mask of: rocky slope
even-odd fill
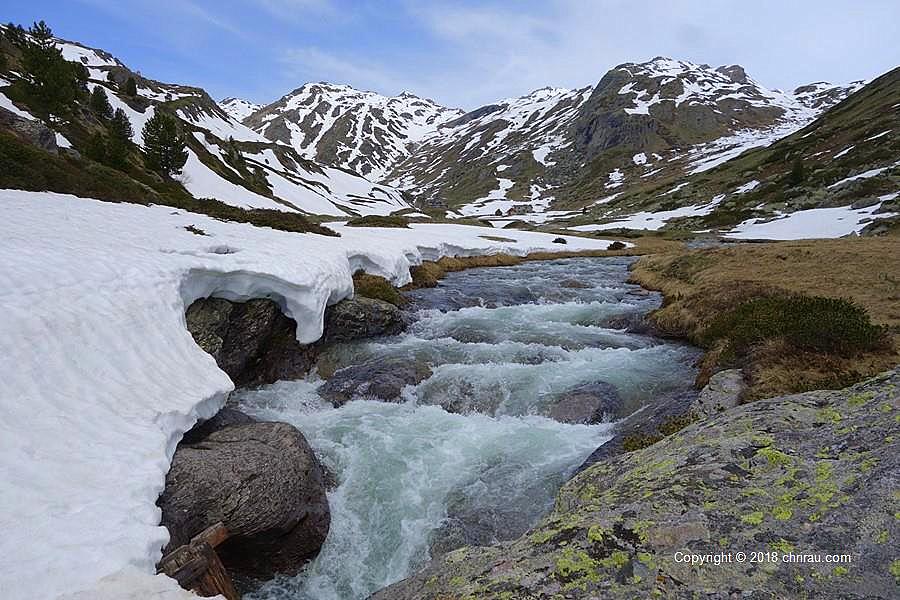
[[[255,112],[245,119],[246,124],[269,139],[290,145],[305,158],[352,170],[375,181],[383,180],[388,172],[411,153],[417,143],[444,123],[461,115],[462,111],[445,108],[431,101],[406,93],[393,97],[355,89],[349,86],[324,83],[309,83],[291,92],[275,102]]]
[[[652,446],[597,463],[574,477],[559,493],[554,511],[529,533],[515,541],[487,547],[458,549],[433,561],[419,573],[376,594],[375,599],[477,598],[482,599],[675,597],[795,597],[894,598],[900,577],[896,552],[899,529],[896,511],[896,492],[900,470],[896,421],[900,407],[900,373],[893,371],[843,391],[814,392],[759,401],[733,409],[694,424]],[[690,564],[683,556],[727,553],[720,564]],[[826,562],[825,555],[850,555],[836,562]]]
[[[844,87],[818,82],[786,92],[764,88],[736,65],[715,68],[659,57],[645,63],[627,63],[610,70],[596,86],[575,90],[547,88],[478,108],[464,115],[405,94],[395,99],[330,84],[308,84],[245,119],[247,125],[271,139],[289,143],[305,156],[349,168],[405,189],[423,206],[455,208],[465,216],[509,216],[538,222],[568,214],[554,209],[580,209],[632,188],[704,171],[752,147],[764,145],[799,129],[863,84],[859,81]],[[398,117],[394,103],[407,113]]]

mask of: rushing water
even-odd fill
[[[334,347],[319,360],[323,373],[381,357],[429,365],[432,376],[404,390],[405,402],[395,404],[359,398],[335,410],[317,395],[320,379],[280,383],[237,396],[242,410],[262,418],[290,422],[302,430],[325,465],[337,476],[338,486],[328,495],[332,512],[331,532],[319,556],[299,576],[270,581],[250,597],[260,600],[326,600],[362,598],[410,574],[429,558],[431,544],[447,535],[447,523],[462,519],[479,533],[479,542],[491,542],[511,527],[516,533],[533,524],[550,509],[558,488],[587,455],[610,438],[610,424],[576,425],[559,423],[541,416],[558,395],[579,385],[601,381],[614,385],[627,407],[636,409],[653,396],[689,389],[695,352],[690,348],[626,330],[625,326],[658,305],[660,298],[626,282],[628,258],[582,258],[466,271],[449,275],[438,288],[410,293],[414,323],[400,336]]]

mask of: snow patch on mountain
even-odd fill
[[[241,122],[249,116],[264,107],[263,106],[240,98],[230,97],[219,101],[219,106],[230,116],[236,121]]]

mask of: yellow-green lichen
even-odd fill
[[[740,520],[745,524],[755,526],[761,524],[764,518],[765,514],[761,511],[754,511],[754,512],[741,516]]]

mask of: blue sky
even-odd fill
[[[265,104],[308,81],[330,81],[390,94],[406,90],[448,105],[470,109],[504,97],[517,96],[546,85],[575,87],[595,84],[611,66],[661,55],[714,65],[738,63],[765,86],[787,88],[818,80],[841,82],[874,77],[900,64],[900,0],[831,1],[771,0],[631,0],[457,1],[234,0],[28,0],[5,5],[0,20],[26,24],[44,18],[58,35],[110,51],[131,67],[157,80],[203,86],[216,98],[234,95]]]

